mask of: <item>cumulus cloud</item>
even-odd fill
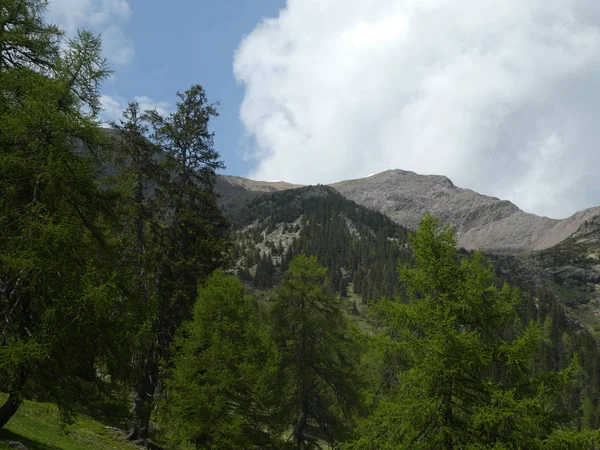
[[[234,74],[246,90],[239,117],[255,143],[252,154],[258,164],[250,177],[305,183],[324,183],[363,176],[391,168],[448,175],[458,185],[513,201],[527,211],[560,218],[586,207],[600,205],[600,137],[598,122],[600,115],[600,4],[595,0],[390,0],[290,0],[277,18],[263,20],[241,43],[234,57]]]
[[[68,36],[74,36],[79,28],[102,34],[103,48],[106,57],[112,65],[123,65],[129,63],[134,57],[134,47],[132,41],[124,34],[124,29],[131,16],[131,9],[127,0],[54,0],[49,3],[47,15],[48,19],[66,31]]]
[[[101,98],[102,109],[100,113],[100,118],[104,123],[108,123],[112,121],[118,122],[122,115],[123,110],[127,107],[128,101],[122,98],[122,97],[103,94]],[[166,116],[173,111],[173,106],[168,102],[156,100],[144,95],[139,96],[135,96],[134,101],[138,103],[142,112],[148,110],[155,110],[163,116]]]

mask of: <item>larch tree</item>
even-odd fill
[[[129,303],[118,287],[121,281],[112,231],[114,193],[100,184],[102,162],[95,150],[106,142],[95,117],[99,107],[99,85],[110,73],[102,56],[100,38],[81,31],[75,39],[63,41],[61,31],[45,22],[43,16],[46,2],[33,0],[7,0],[0,5],[0,389],[10,395],[0,410],[0,427],[6,424],[26,397],[36,397],[55,401],[66,419],[85,390],[83,382],[95,378],[97,367],[103,367],[107,376],[112,368],[122,367],[123,359],[127,359],[126,336]]]
[[[331,444],[342,438],[347,430],[346,426],[358,401],[358,379],[355,370],[358,357],[357,347],[353,345],[351,326],[341,309],[341,300],[335,294],[327,276],[327,270],[319,265],[316,258],[300,255],[292,259],[272,309],[274,338],[281,355],[281,406],[280,417],[292,425],[291,439],[296,448],[316,448],[317,442],[314,432],[319,429]]]
[[[375,339],[380,364],[380,381],[374,396],[375,402],[371,414],[362,421],[356,440],[345,447],[351,449],[483,449],[554,448],[551,443],[570,438],[561,430],[568,429],[572,416],[558,406],[557,399],[564,395],[577,367],[575,362],[562,371],[534,373],[532,364],[541,342],[541,328],[538,323],[519,324],[517,309],[520,300],[519,292],[507,285],[497,287],[491,265],[480,252],[458,258],[454,234],[450,226],[440,227],[437,219],[426,215],[411,240],[416,266],[400,266],[400,276],[407,292],[407,300],[383,300],[377,307],[385,332]],[[573,439],[584,440],[588,438],[579,436]]]
[[[242,449],[273,448],[278,430],[274,416],[276,399],[274,385],[277,376],[278,354],[265,324],[260,321],[257,306],[252,298],[245,295],[243,287],[237,278],[217,271],[200,287],[198,298],[194,307],[193,318],[182,327],[174,344],[174,353],[165,385],[165,397],[162,403],[160,417],[172,440],[183,444],[187,443],[198,449]]]

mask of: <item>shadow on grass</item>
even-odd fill
[[[95,402],[89,402],[79,407],[77,412],[88,416],[100,422],[105,425],[118,428],[126,431],[131,426],[133,418],[124,403],[116,403],[97,401]]]
[[[22,436],[5,429],[0,429],[0,446],[6,441],[7,446],[9,441],[17,441],[23,444],[29,450],[61,450],[60,448],[49,444],[45,444]]]

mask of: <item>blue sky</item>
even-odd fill
[[[218,101],[220,116],[214,120],[215,147],[221,154],[227,166],[226,173],[246,176],[252,166],[252,162],[244,158],[240,147],[245,131],[239,119],[239,109],[243,96],[243,87],[236,83],[232,70],[233,56],[244,35],[249,34],[264,17],[276,17],[280,8],[285,5],[284,0],[238,0],[178,1],[165,2],[142,0],[129,1],[131,16],[123,31],[131,39],[136,54],[128,64],[116,65],[113,79],[104,86],[104,94],[129,100],[137,96],[146,96],[160,102],[174,102],[175,92],[184,90],[194,83],[203,85],[210,101]]]
[[[103,35],[105,53],[116,73],[103,90],[104,118],[115,118],[128,101],[136,100],[144,107],[167,113],[175,101],[175,94],[198,82],[203,85],[210,100],[220,102],[220,117],[214,120],[215,142],[227,166],[227,173],[263,180],[310,184],[334,182],[398,168],[424,174],[446,174],[456,185],[513,202],[526,211],[559,219],[585,208],[600,205],[600,139],[598,121],[600,114],[600,2],[594,0],[296,0],[50,0],[49,18],[71,34],[81,27]]]

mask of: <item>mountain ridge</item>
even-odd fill
[[[456,186],[448,177],[441,175],[422,175],[409,171],[395,169],[386,171],[363,178],[342,181],[327,185],[332,187],[345,197],[361,205],[383,213],[399,224],[409,229],[415,229],[422,216],[429,213],[452,225],[455,230],[459,246],[469,249],[479,249],[495,252],[519,253],[526,251],[547,249],[563,241],[575,233],[586,222],[600,215],[600,206],[582,210],[565,219],[553,219],[525,212],[511,202]],[[244,196],[260,192],[272,192],[302,187],[293,183],[257,181],[221,174],[218,189],[224,204],[231,203]]]

